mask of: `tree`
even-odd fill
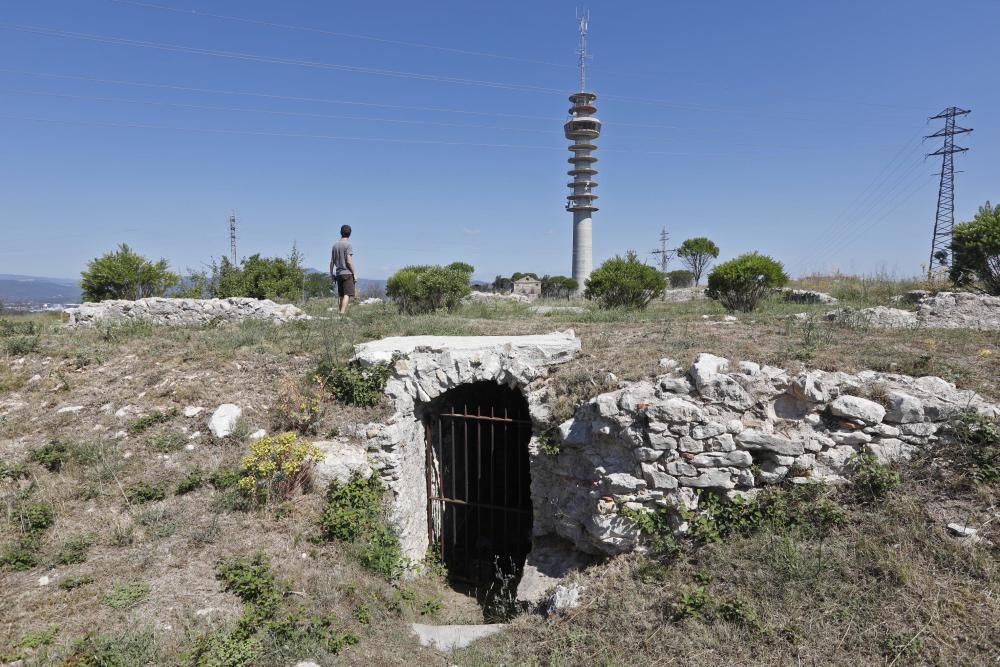
[[[546,275],[541,278],[541,296],[545,298],[568,298],[574,294],[578,288],[578,284],[576,280],[565,276],[552,276]]]
[[[628,251],[625,258],[618,256],[606,261],[592,273],[585,283],[585,297],[597,301],[601,308],[623,308],[642,309],[646,308],[650,300],[663,294],[666,287],[666,278],[655,268],[639,261],[634,251]]]
[[[694,276],[692,272],[684,269],[669,271],[666,275],[671,288],[686,288],[691,287],[694,283]]]
[[[286,301],[298,301],[302,296],[305,277],[301,255],[294,246],[288,257],[265,258],[257,254],[244,258],[238,266],[224,256],[219,263],[212,262],[211,277],[207,279],[207,292],[212,296],[218,298],[240,297]]]
[[[506,293],[512,291],[513,287],[513,283],[510,279],[503,276],[497,275],[492,285],[494,292],[499,293]]]
[[[958,286],[971,286],[978,280],[983,290],[992,295],[1000,295],[1000,205],[992,206],[988,200],[978,211],[973,220],[957,225],[953,229],[952,244],[952,266],[950,272],[951,279]]]
[[[154,263],[135,252],[126,244],[121,243],[116,250],[88,262],[87,267],[81,274],[81,284],[84,301],[100,301],[112,299],[134,300],[154,296],[162,296],[172,287],[178,284],[179,277],[168,270],[167,260],[161,259]]]
[[[711,263],[713,259],[718,257],[720,251],[717,245],[706,237],[698,237],[685,240],[677,250],[677,255],[689,268],[694,278],[695,285],[698,285],[705,270]]]
[[[443,308],[454,310],[459,304],[462,298],[471,293],[470,281],[474,268],[466,263],[456,262],[443,267],[439,266],[422,265],[405,267],[394,274],[387,280],[386,291],[387,296],[396,302],[401,312],[412,314],[431,312]]]
[[[530,272],[516,272],[512,274],[510,279],[512,283],[523,278],[531,278],[539,281],[537,274]]]
[[[331,296],[332,281],[328,273],[319,272],[305,274],[303,291],[306,298],[322,298]]]
[[[784,285],[789,281],[781,263],[768,256],[753,252],[745,254],[716,266],[708,276],[707,296],[720,302],[728,311],[752,312],[761,301],[775,289]]]

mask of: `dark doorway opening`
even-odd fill
[[[516,586],[531,546],[532,513],[528,446],[532,431],[527,402],[517,390],[490,382],[480,382],[464,385],[450,391],[427,406],[423,414],[427,440],[428,521],[430,544],[443,561],[452,580],[471,586],[481,593],[497,587]]]

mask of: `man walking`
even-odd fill
[[[339,300],[339,312],[341,316],[346,315],[349,306],[350,298],[355,296],[356,279],[352,245],[349,239],[352,231],[351,226],[344,224],[341,228],[341,237],[333,246],[330,265],[330,272],[331,278],[337,285]]]

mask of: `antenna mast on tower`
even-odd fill
[[[581,92],[586,90],[586,37],[589,25],[589,9],[581,13],[578,9],[577,14],[579,37],[578,55],[580,84],[579,89]]]
[[[237,249],[236,242],[237,234],[236,236],[237,225],[235,211],[231,209],[231,213],[229,217],[229,227],[231,247],[230,249],[231,261],[234,266],[237,262]]]

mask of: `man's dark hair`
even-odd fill
[[[352,230],[351,225],[342,225],[340,230],[341,236],[347,238],[351,236]]]

